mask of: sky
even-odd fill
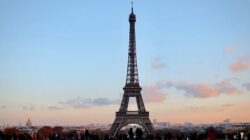
[[[27,0],[23,1],[15,0],[0,0],[0,125],[16,125],[20,123],[24,125],[29,116],[34,125],[82,125],[90,123],[112,123],[119,108],[125,84],[127,61],[129,26],[128,17],[131,11],[131,5],[129,0],[118,1],[110,0],[103,1],[91,0],[77,0],[73,1],[61,0],[47,0],[39,1]],[[142,94],[146,108],[150,113],[150,118],[175,124],[188,122],[195,123],[208,123],[221,122],[227,118],[234,122],[250,122],[250,0],[206,0],[202,1],[196,0],[134,0],[134,12],[137,18],[136,27],[137,58],[139,73],[139,80],[142,87]],[[137,108],[132,98],[128,110],[134,110]]]

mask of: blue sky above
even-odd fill
[[[38,114],[47,111],[42,108],[58,107],[63,115],[63,109],[71,101],[75,101],[81,104],[94,105],[97,99],[108,98],[97,105],[106,105],[115,104],[114,110],[110,110],[110,116],[114,117],[114,111],[118,109],[119,102],[125,82],[128,44],[128,37],[129,29],[128,16],[131,9],[129,1],[97,1],[93,0],[81,1],[52,1],[48,0],[40,1],[29,0],[25,1],[9,0],[11,1],[0,1],[0,103],[2,107],[0,112],[0,124],[21,121],[29,116],[39,120]],[[208,84],[220,93],[222,88],[217,87],[221,81],[228,79],[238,79],[230,81],[230,86],[227,82],[227,89],[232,86],[243,92],[239,95],[230,95],[228,89],[223,98],[215,93],[211,98],[221,100],[229,98],[225,103],[232,104],[241,102],[250,104],[249,90],[243,86],[250,82],[249,70],[250,38],[250,1],[244,0],[240,1],[230,0],[214,0],[204,1],[192,0],[178,1],[174,0],[168,1],[146,1],[134,1],[135,13],[137,17],[136,30],[138,61],[140,83],[144,87],[146,92],[156,93],[154,98],[143,97],[149,100],[149,109],[156,105],[151,105],[150,101],[157,101],[161,102],[160,106],[165,105],[175,105],[170,102],[177,100],[192,101],[200,97],[195,95],[203,95],[197,88],[202,83]],[[31,106],[36,108],[36,112],[26,111],[21,118],[8,119],[9,115],[17,111],[22,111]],[[164,108],[155,111],[153,117],[168,121],[161,112]],[[242,62],[240,70],[230,68],[236,63],[240,66]],[[207,101],[206,106],[210,107],[214,101]],[[111,118],[99,121],[112,122]],[[163,84],[165,88],[159,88],[159,83]],[[167,100],[158,100],[162,97]],[[197,103],[190,106],[199,106]],[[72,112],[80,111],[71,109]],[[234,120],[234,116],[227,116],[230,117]],[[184,80],[185,86],[181,84]],[[61,118],[61,122],[66,121]],[[52,119],[51,123],[55,123]]]

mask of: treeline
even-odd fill
[[[103,131],[98,129],[91,131],[87,130],[83,131],[79,131],[75,130],[65,131],[63,127],[59,126],[56,127],[44,126],[34,133],[26,132],[22,132],[16,128],[7,128],[0,132],[0,140],[227,140],[250,140],[250,132],[248,129],[241,131],[236,131],[226,132],[219,131],[213,128],[209,128],[204,131],[206,132],[201,133],[197,131],[186,131],[184,132],[179,130],[173,129],[167,129],[157,130],[156,135],[151,135],[141,134],[139,135],[135,133],[134,135],[130,134],[129,135],[129,131],[122,131],[114,138],[110,138],[108,135],[108,131]]]

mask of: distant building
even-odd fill
[[[170,125],[170,123],[168,122],[159,122],[155,119],[153,119],[153,124],[156,129],[168,128]]]
[[[225,124],[230,124],[230,119],[226,119],[222,122]]]
[[[29,117],[26,123],[26,127],[30,128],[31,126],[32,128],[32,123]]]

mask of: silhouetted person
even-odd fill
[[[4,139],[4,134],[0,129],[0,139]]]
[[[81,133],[81,140],[85,140],[85,136],[84,133]]]
[[[247,135],[247,139],[250,140],[250,131]]]
[[[167,134],[165,132],[164,136],[164,140],[165,140],[169,139],[167,138]]]
[[[190,137],[191,140],[196,140],[197,135],[196,132],[194,133],[192,133]]]
[[[104,140],[109,140],[109,136],[106,134],[104,138]]]
[[[177,134],[177,138],[175,139],[179,140],[182,140],[181,134]]]
[[[134,135],[133,130],[131,127],[128,132],[129,136],[130,139],[133,140]]]
[[[89,140],[89,132],[86,128],[85,132],[85,136],[86,140]]]
[[[146,135],[148,136],[144,139],[149,140],[154,140],[154,136],[149,134],[150,135]]]
[[[159,134],[157,134],[155,138],[155,140],[161,140],[161,138]]]
[[[142,138],[143,133],[141,129],[139,128],[137,128],[136,131],[136,135],[138,140],[141,140]]]
[[[171,133],[167,132],[169,133],[165,133],[164,138],[164,140],[171,140],[172,136]]]
[[[203,134],[198,134],[197,139],[199,140],[204,139],[204,138]]]

